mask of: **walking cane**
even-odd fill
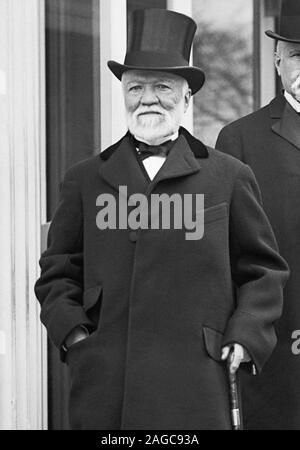
[[[227,367],[229,386],[230,401],[230,405],[232,424],[232,430],[240,430],[241,428],[240,409],[238,391],[236,372],[231,374],[230,369],[230,364],[232,360],[233,356],[233,350],[231,350],[229,355],[227,359]]]

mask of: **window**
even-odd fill
[[[99,0],[46,0],[46,136],[47,198],[47,212],[48,220],[51,220],[54,211],[58,200],[59,186],[68,167],[78,161],[89,157],[99,149],[100,143],[100,75],[99,4]]]
[[[209,145],[214,146],[220,129],[226,124],[252,111],[254,103],[253,58],[253,0],[197,0],[193,0],[193,18],[197,22],[198,28],[193,47],[193,64],[202,68],[206,75],[206,82],[203,88],[194,98],[194,134]]]

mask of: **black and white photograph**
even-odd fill
[[[300,0],[0,0],[0,191],[2,208],[0,218],[0,430],[22,431],[97,431],[97,447],[152,445],[201,446],[203,431],[300,430]]]

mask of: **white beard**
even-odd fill
[[[126,115],[129,131],[139,140],[147,143],[151,145],[158,145],[177,132],[180,125],[180,121],[179,114],[167,114],[163,112],[162,114],[152,114],[139,116],[140,111],[136,111],[133,113],[127,112]]]

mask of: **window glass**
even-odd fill
[[[46,10],[46,154],[47,182],[47,214],[50,221],[58,201],[59,185],[67,168],[78,161],[86,158],[99,151],[100,133],[100,77],[99,0],[46,0],[45,4]]]
[[[214,146],[220,129],[226,124],[251,112],[254,104],[253,92],[253,0],[193,0],[193,17],[198,26],[193,49],[193,55],[194,65],[201,67],[206,75],[206,81],[203,88],[194,98],[194,133],[208,145]]]

